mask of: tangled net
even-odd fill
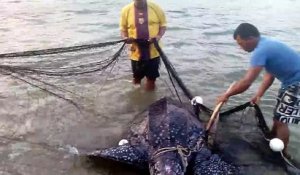
[[[51,83],[51,79],[57,77],[72,79],[73,76],[89,76],[98,72],[101,73],[110,67],[112,72],[112,69],[118,61],[124,49],[125,45],[124,40],[84,45],[70,47],[58,48],[30,51],[11,53],[0,54],[0,58],[2,63],[0,66],[0,74],[9,75],[14,78],[38,88],[50,94],[68,102],[80,109],[79,105],[74,101],[66,97],[65,94],[69,93],[73,95],[80,96],[76,93]],[[116,52],[112,53],[112,50],[117,48],[115,47],[119,47]],[[68,80],[64,79],[64,81],[68,82]],[[104,55],[106,58],[102,59]]]
[[[75,76],[95,76],[110,68],[110,74],[124,50],[126,44],[124,40],[123,40],[69,47],[31,51],[1,54],[0,57],[2,63],[0,66],[0,74],[7,75],[38,88],[54,96],[64,100],[70,103],[80,110],[81,106],[71,98],[68,98],[66,94],[70,94],[81,99],[80,95],[70,90],[64,88],[57,85],[57,80],[54,78],[61,77],[61,83],[72,83],[72,78]],[[180,89],[186,98],[190,100],[194,97],[178,75],[174,67],[156,41],[154,43],[159,53],[168,73],[169,77],[177,96],[178,100],[182,101],[179,92]],[[266,123],[263,115],[259,107],[256,104],[253,108],[255,112],[251,125],[257,128],[254,133],[260,132],[264,138],[270,138],[270,131]],[[224,112],[220,113],[220,119],[229,118],[237,115],[231,115],[253,106],[249,102],[233,108]],[[211,116],[212,110],[202,104],[198,104],[193,107],[195,112],[198,116],[201,111]],[[239,116],[235,121],[242,121],[243,117]],[[293,166],[289,161],[286,166]],[[245,126],[245,123],[239,123],[240,126]],[[117,51],[112,52],[113,48]],[[249,133],[253,133],[251,130]]]

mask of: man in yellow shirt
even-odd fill
[[[127,39],[127,43],[131,44],[130,49],[130,54],[133,76],[133,83],[139,85],[142,79],[146,76],[147,79],[146,84],[146,90],[155,90],[155,81],[158,76],[159,78],[159,67],[160,61],[159,54],[152,43],[153,39],[160,40],[164,34],[166,30],[166,20],[165,15],[162,9],[156,4],[152,2],[145,0],[133,0],[133,2],[127,5],[122,9],[120,22],[121,36],[125,39]]]

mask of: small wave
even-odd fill
[[[7,2],[13,4],[21,3],[22,2],[18,0],[14,0],[12,1]]]
[[[172,13],[181,14],[185,14],[186,12],[185,11],[177,10],[169,10],[166,12]]]
[[[181,42],[179,41],[175,43],[170,43],[169,46],[172,46],[176,48],[180,48],[184,46],[191,46],[194,44],[186,42]]]
[[[224,35],[230,35],[234,32],[231,30],[226,30],[222,31],[215,31],[207,32],[203,32],[204,35],[209,36]]]
[[[172,27],[171,25],[169,28],[168,26],[168,31],[180,31],[187,30],[191,30],[191,29],[183,27],[174,26]]]
[[[2,32],[6,32],[11,31],[7,28],[0,28],[1,33]]]
[[[82,15],[89,14],[105,14],[109,11],[92,10],[88,9],[85,9],[81,10],[67,10],[63,12],[68,13],[81,14],[79,15],[84,14]]]
[[[112,23],[114,24],[104,24],[101,26],[109,28],[114,29],[118,28],[118,24]]]

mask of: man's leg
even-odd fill
[[[284,142],[284,148],[283,152],[285,156],[288,156],[287,149],[289,141],[289,131],[288,124],[281,122],[276,119],[273,119],[274,124],[273,122],[272,134],[276,137],[280,139]]]
[[[132,81],[134,85],[140,85],[141,83],[142,78],[144,77],[144,73],[143,68],[144,70],[143,66],[144,67],[142,62],[138,61],[131,60],[131,63],[133,75],[133,81]]]
[[[139,77],[135,76],[133,76],[133,81],[131,82],[135,85],[140,85],[141,83],[141,79]]]
[[[145,84],[145,89],[148,91],[153,91],[155,88],[155,83],[156,79],[151,79],[147,78],[146,85]]]
[[[290,133],[289,131],[288,124],[296,124],[299,122],[296,120],[297,116],[296,117],[294,113],[300,110],[298,103],[300,99],[299,100],[300,90],[300,83],[296,83],[296,84],[288,86],[288,87],[280,89],[277,98],[277,103],[274,109],[274,115],[273,122],[274,120],[272,131],[272,132],[276,138],[277,137],[283,141],[285,146],[283,152],[286,157],[290,157],[288,154],[288,149],[289,137]],[[290,109],[295,109],[292,112],[288,110],[285,110],[289,108]]]
[[[160,58],[158,57],[156,58],[154,58],[148,61],[145,71],[146,71],[146,75],[147,79],[145,89],[148,91],[153,91],[155,88],[155,84],[156,78],[157,78],[161,75],[159,74]]]

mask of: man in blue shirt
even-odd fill
[[[268,38],[260,36],[258,29],[254,25],[247,23],[241,23],[234,32],[234,38],[244,51],[252,52],[249,69],[242,79],[237,82],[228,92],[226,92],[218,98],[217,103],[226,102],[230,96],[242,93],[247,90],[258,76],[261,71],[265,69],[263,80],[255,96],[251,100],[252,103],[258,103],[265,92],[272,84],[276,77],[282,83],[277,99],[277,103],[274,110],[273,126],[272,131],[273,136],[283,140],[285,146],[283,153],[287,156],[287,147],[289,140],[289,134],[288,123],[300,124],[300,56],[293,50],[281,42]]]

